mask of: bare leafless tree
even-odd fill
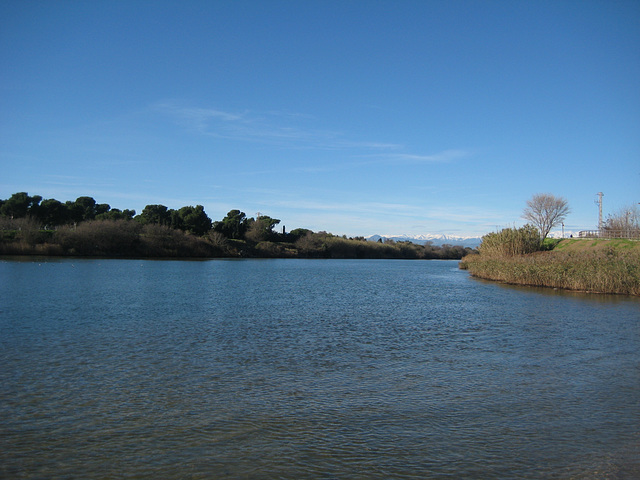
[[[228,245],[228,241],[225,236],[221,233],[212,229],[208,232],[206,236],[205,236],[212,245],[222,250],[226,249]]]
[[[640,209],[635,205],[631,205],[622,208],[614,214],[608,216],[603,228],[605,231],[612,232],[616,232],[622,236],[627,236],[638,237],[640,230]]]
[[[543,194],[536,194],[528,201],[522,217],[527,220],[539,230],[542,242],[547,236],[552,228],[562,223],[570,212],[567,200],[562,197],[557,197],[551,194],[545,193]]]

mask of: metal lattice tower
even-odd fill
[[[601,192],[600,192],[596,194],[599,198],[594,202],[598,205],[599,209],[599,213],[598,230],[601,230],[603,225],[602,216],[602,197],[605,195]]]

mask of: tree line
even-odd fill
[[[323,258],[373,258],[460,259],[472,249],[449,245],[438,246],[389,241],[381,242],[370,242],[361,237],[351,238],[299,228],[290,231],[274,229],[281,221],[264,214],[248,218],[244,212],[234,209],[219,221],[212,221],[202,205],[186,206],[176,210],[157,204],[148,205],[138,214],[133,210],[121,210],[97,202],[92,197],[82,196],[73,201],[62,202],[19,191],[6,200],[0,200],[0,254],[97,255],[135,257],[286,257]]]

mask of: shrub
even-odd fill
[[[203,257],[220,256],[220,248],[211,244],[207,239],[184,232],[167,226],[155,224],[148,224],[143,226],[140,238],[141,244],[139,250],[142,255],[153,257]]]
[[[136,253],[139,240],[140,224],[125,220],[94,220],[80,223],[77,227],[71,226],[60,228],[54,235],[54,240],[66,251],[83,255],[109,255],[128,256]]]
[[[482,237],[482,242],[478,249],[481,255],[487,257],[523,255],[541,250],[541,243],[539,230],[532,225],[528,224],[518,229],[514,228],[506,228],[498,232],[492,232]]]
[[[295,246],[302,256],[319,257],[324,257],[327,249],[327,244],[324,242],[326,234],[308,231],[305,235],[296,240]]]

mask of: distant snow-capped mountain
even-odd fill
[[[482,236],[454,236],[442,234],[421,234],[419,235],[373,235],[365,238],[370,241],[377,241],[381,239],[388,239],[396,241],[408,241],[414,243],[423,245],[429,242],[437,246],[441,246],[445,244],[454,245],[459,245],[464,247],[477,248],[482,242]],[[563,236],[563,231],[553,231],[549,233],[548,237],[557,239],[562,238],[578,237],[578,232],[570,231],[565,231]]]
[[[421,234],[419,235],[373,235],[365,238],[370,241],[377,241],[381,239],[388,239],[396,241],[408,241],[414,243],[423,245],[429,242],[437,246],[441,246],[445,244],[454,245],[459,245],[465,247],[475,248],[479,246],[482,240],[481,237],[468,237],[452,236],[441,234]]]

